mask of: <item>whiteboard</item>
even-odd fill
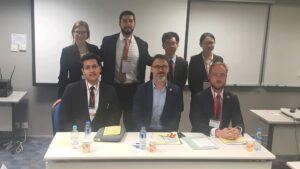
[[[224,61],[229,66],[229,71],[227,80],[227,84],[232,85],[250,86],[259,85],[263,52],[266,27],[267,23],[268,5],[266,4],[244,3],[215,2],[191,1],[190,17],[187,56],[188,61],[192,55],[199,54],[202,50],[199,44],[200,37],[205,31],[214,34],[216,41],[214,53],[223,57]]]
[[[269,31],[267,42],[267,48],[265,68],[264,74],[263,85],[270,86],[274,86],[276,85],[281,86],[300,87],[300,6],[276,5],[271,6],[270,16]]]
[[[136,25],[134,34],[140,37],[148,43],[150,56],[160,53],[164,53],[161,40],[162,34],[169,31],[173,31],[178,33],[180,37],[179,47],[177,51],[178,55],[183,56],[184,52],[185,33],[186,27],[187,4],[187,0],[155,0],[151,1],[147,0],[34,0],[34,35],[35,39],[34,58],[34,75],[35,79],[34,84],[54,84],[58,82],[60,54],[63,48],[72,44],[71,30],[75,21],[80,20],[85,20],[89,24],[90,30],[90,43],[100,46],[103,37],[120,32],[119,23],[119,16],[122,11],[127,10],[132,10],[136,16]],[[146,76],[149,80],[149,67]]]

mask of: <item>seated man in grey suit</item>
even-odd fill
[[[237,96],[225,90],[224,89],[226,83],[227,75],[228,70],[226,65],[220,62],[216,62],[211,65],[209,69],[209,80],[212,86],[200,93],[196,94],[191,105],[190,115],[189,115],[192,126],[192,132],[201,132],[207,135],[209,135],[229,139],[236,139],[244,130],[244,125],[241,113],[239,101]],[[232,127],[228,127],[231,121]]]
[[[133,118],[136,123],[136,129],[139,130],[141,126],[145,126],[148,131],[177,131],[178,129],[181,113],[183,110],[183,99],[182,92],[179,86],[167,81],[167,77],[169,69],[168,63],[166,59],[163,55],[156,55],[153,59],[151,70],[153,75],[153,79],[143,84],[139,85],[135,94],[133,104]]]
[[[72,125],[75,124],[77,125],[79,131],[84,131],[84,126],[86,121],[91,121],[92,131],[96,131],[100,128],[106,126],[114,125],[118,125],[120,121],[120,113],[117,96],[115,90],[112,86],[100,81],[100,74],[102,69],[99,57],[93,54],[86,54],[81,58],[82,66],[82,72],[85,80],[83,80],[69,84],[64,92],[62,99],[61,111],[59,115],[59,119],[60,131],[71,131]]]

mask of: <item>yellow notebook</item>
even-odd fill
[[[156,144],[165,145],[176,145],[181,144],[180,139],[179,141],[178,133],[176,132],[156,132],[158,133],[154,133],[154,136],[156,140]]]
[[[105,127],[103,134],[103,136],[112,135],[119,135],[121,132],[121,126],[107,126],[109,127]]]
[[[246,141],[245,137],[241,136],[238,137],[238,138],[234,140],[230,140],[222,138],[219,138],[223,143],[231,145],[239,145],[247,143],[246,142]]]

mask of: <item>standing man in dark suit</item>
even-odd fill
[[[192,56],[189,63],[188,79],[189,87],[191,91],[191,94],[192,98],[197,93],[202,91],[208,87],[210,86],[208,79],[209,68],[212,63],[217,62],[223,62],[223,58],[220,56],[213,54],[212,50],[213,51],[215,43],[215,38],[213,34],[209,33],[203,33],[200,38],[200,43],[199,43],[202,49],[202,51],[200,54]]]
[[[85,122],[90,121],[91,122],[92,130],[95,131],[104,126],[117,125],[120,123],[120,118],[121,114],[119,108],[117,95],[113,86],[109,85],[104,82],[100,82],[101,64],[98,56],[90,53],[83,56],[81,60],[82,64],[82,73],[85,80],[83,80],[69,84],[66,89],[63,95],[62,99],[61,110],[59,116],[59,126],[61,126],[60,131],[71,131],[72,125],[75,124],[77,125],[79,131],[83,131]]]
[[[156,55],[153,59],[151,70],[153,76],[153,80],[151,80],[146,83],[139,85],[135,94],[133,104],[133,117],[136,123],[136,129],[139,130],[142,126],[146,127],[147,131],[176,131],[178,130],[181,113],[183,110],[183,98],[181,89],[176,85],[172,83],[167,81],[167,76],[169,68],[167,61],[163,55]]]
[[[179,37],[177,33],[173,32],[166,32],[168,33],[164,33],[162,37],[162,44],[163,48],[165,51],[165,56],[167,59],[169,63],[169,67],[168,80],[173,83],[177,85],[182,89],[185,86],[187,78],[187,74],[188,64],[186,60],[176,55],[176,51],[178,47],[179,41]]]
[[[205,134],[228,139],[236,139],[244,130],[244,125],[240,107],[239,101],[237,96],[225,90],[224,89],[226,83],[227,75],[228,70],[226,65],[220,62],[216,62],[211,65],[209,71],[209,78],[211,86],[202,92],[195,95],[193,104],[191,106],[190,115],[190,119],[192,126],[192,132],[201,132]],[[232,126],[229,126],[230,122]]]
[[[123,113],[123,121],[128,132],[134,130],[134,125],[132,119],[132,104],[133,96],[136,90],[137,86],[145,81],[145,75],[146,65],[151,65],[151,58],[148,52],[148,44],[144,41],[138,37],[133,35],[133,33],[135,26],[135,14],[130,11],[123,11],[119,17],[119,25],[121,29],[121,32],[110,36],[104,37],[102,43],[100,50],[100,54],[104,63],[103,67],[102,80],[107,83],[113,85],[116,89],[117,93],[120,103],[121,110]]]

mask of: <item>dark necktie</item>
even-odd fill
[[[169,65],[169,81],[173,82],[174,78],[174,64],[172,59],[171,59],[168,61]]]
[[[89,108],[95,108],[95,95],[94,91],[95,87],[93,86],[91,86],[90,89],[90,93],[89,104]]]
[[[217,95],[214,100],[214,118],[220,120],[221,108],[221,98],[220,94],[217,94]]]
[[[121,63],[119,71],[119,81],[123,83],[124,82],[126,81],[126,73],[124,73],[122,72],[123,66],[123,61],[126,61],[128,59],[129,45],[129,41],[128,39],[124,39],[124,43],[125,41],[123,51],[121,62]]]

